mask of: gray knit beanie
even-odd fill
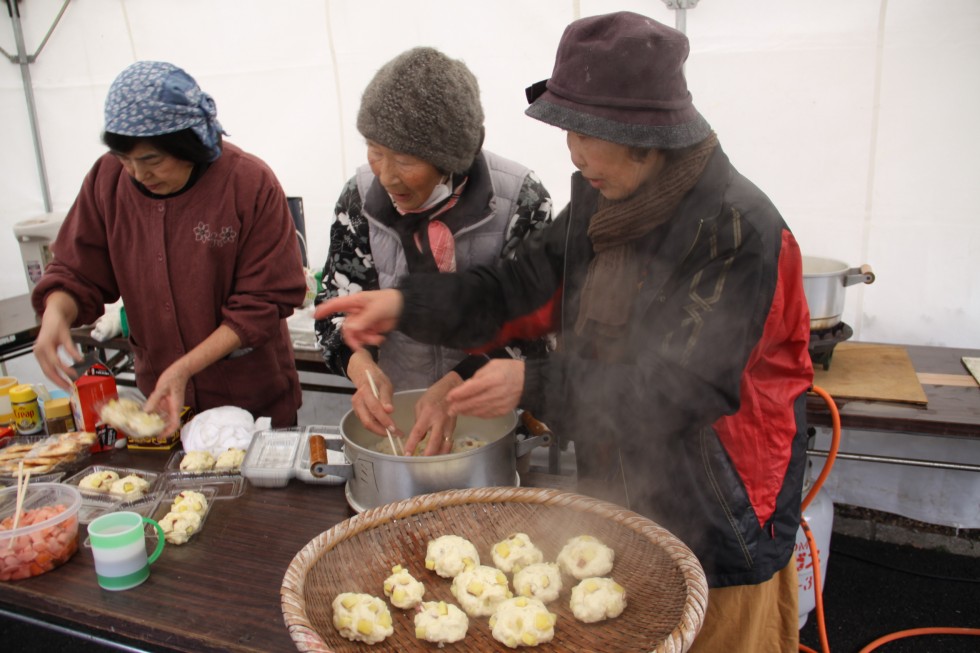
[[[383,66],[367,86],[363,94],[357,120],[357,128],[364,137],[392,150],[412,155],[429,162],[441,171],[459,173],[468,170],[482,146],[484,134],[484,117],[476,78],[462,61],[451,59],[433,48],[421,47],[406,51]]]

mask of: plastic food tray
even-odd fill
[[[262,431],[254,434],[242,466],[242,474],[253,484],[260,487],[285,487],[291,478],[297,478],[307,483],[336,485],[344,483],[346,478],[330,475],[319,479],[310,473],[309,437],[316,434],[321,435],[328,440],[328,445],[338,446],[342,440],[337,427],[325,426],[310,426],[302,430]],[[328,448],[328,464],[349,464],[342,452]]]
[[[65,474],[64,472],[50,472],[45,474],[33,475],[30,476],[28,482],[31,483],[37,483],[46,482],[55,483],[61,481]],[[7,487],[16,487],[17,483],[17,477],[0,477],[0,488]]]
[[[92,465],[66,479],[64,483],[74,485],[82,494],[84,499],[91,496],[99,497],[100,496],[117,497],[121,502],[128,503],[140,500],[144,495],[154,493],[161,474],[140,469],[98,465]],[[116,473],[121,480],[124,476],[135,475],[145,480],[149,484],[146,490],[142,492],[131,492],[123,494],[114,494],[106,490],[96,490],[80,487],[80,482],[90,474],[108,471]]]
[[[222,498],[217,495],[217,490],[214,486],[202,485],[194,487],[189,486],[177,488],[169,485],[161,492],[150,516],[154,520],[158,522],[170,512],[174,499],[181,491],[190,490],[202,493],[207,501],[207,506],[202,517],[200,526],[197,531],[193,533],[186,544],[191,543],[205,529],[207,518],[216,500]],[[152,525],[146,524],[146,538],[155,540],[157,536],[156,530]],[[168,546],[172,545],[168,541]]]
[[[82,498],[81,506],[78,513],[79,522],[86,525],[101,515],[111,512],[121,510],[122,499],[120,495],[103,494],[98,492],[92,493],[87,493],[80,491]]]
[[[61,458],[50,470],[37,474],[32,473],[31,480],[36,477],[40,479],[48,480],[48,475],[71,473],[88,463],[91,455],[91,448],[83,445],[73,456]],[[56,442],[60,434],[52,436],[42,434],[38,435],[17,436],[0,439],[0,452],[4,451],[9,447],[17,445],[28,445],[32,447],[41,447],[46,444]],[[17,480],[16,472],[0,471],[0,484],[7,486],[16,486]],[[51,478],[50,483],[58,480]]]
[[[210,488],[214,493],[214,499],[219,500],[238,498],[244,492],[245,484],[245,478],[239,474],[213,473],[197,473],[193,474],[167,473],[161,483],[161,493],[174,495],[184,490],[202,491],[201,488]]]
[[[179,474],[188,476],[211,475],[236,475],[240,474],[240,469],[214,469],[199,471],[185,471],[180,468],[181,463],[186,456],[188,452],[181,449],[174,452],[169,459],[165,468],[165,472],[169,474]]]

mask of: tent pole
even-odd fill
[[[31,59],[27,55],[18,4],[18,0],[6,0],[13,27],[17,51],[16,61],[20,68],[28,109],[29,118],[31,126],[42,193],[43,197],[45,212],[49,213],[52,209],[52,203],[38,124],[35,100],[29,66]]]

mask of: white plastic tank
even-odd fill
[[[829,561],[830,545],[834,513],[833,501],[825,491],[819,491],[802,514],[816,543],[819,562],[819,576],[821,591],[824,587],[827,566]],[[797,533],[794,555],[797,569],[799,590],[798,601],[799,628],[803,628],[807,621],[809,614],[816,606],[814,562],[808,539],[801,526]],[[808,471],[803,491],[803,498],[809,492],[813,481],[811,477],[812,461],[808,461]]]
[[[66,212],[58,212],[45,214],[18,222],[13,227],[15,236],[20,246],[21,254],[28,285],[28,294],[32,291],[40,279],[46,266],[53,258],[50,248],[66,216]]]

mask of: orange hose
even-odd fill
[[[820,396],[826,403],[831,415],[832,425],[832,437],[831,444],[826,461],[821,472],[802,502],[801,511],[805,511],[819,491],[828,476],[833,465],[839,448],[841,427],[839,412],[833,399],[826,391],[817,386],[812,386],[811,391]],[[820,581],[820,569],[818,548],[814,538],[805,518],[801,517],[801,526],[807,539],[813,561],[814,573],[814,591],[817,628],[822,649],[822,653],[830,653],[829,642],[826,628]],[[819,653],[801,644],[798,648],[805,653]]]
[[[830,395],[824,389],[814,385],[810,390],[820,396],[826,403],[831,415],[832,425],[832,440],[826,461],[820,474],[803,500],[801,510],[805,511],[816,495],[828,476],[835,461],[839,447],[841,427],[840,416],[836,404]]]
[[[868,653],[878,648],[882,645],[896,640],[911,637],[925,635],[963,635],[980,636],[980,629],[972,628],[940,627],[926,627],[900,631],[887,635],[876,640],[867,646],[861,649],[859,653]]]

